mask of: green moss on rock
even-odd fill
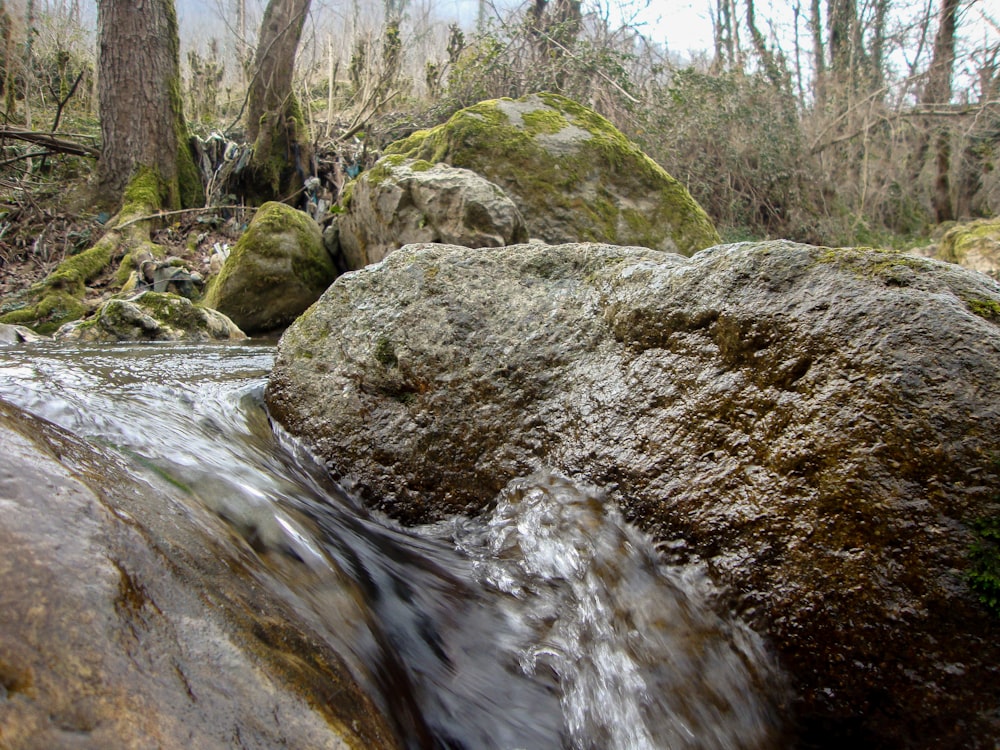
[[[690,254],[720,241],[710,220],[682,186],[600,115],[558,94],[540,94],[518,100],[502,99],[485,101],[456,113],[447,123],[432,129],[419,131],[387,148],[386,153],[471,169],[504,188],[525,216],[530,234],[552,243],[585,240],[638,245]],[[605,202],[596,206],[596,196],[604,196]]]
[[[279,202],[269,202],[261,206],[250,226],[236,244],[218,276],[211,281],[203,303],[225,314],[247,333],[266,332],[286,326],[318,298],[336,276],[336,269],[324,246],[319,226],[306,214]]]
[[[968,307],[973,313],[987,320],[996,322],[1000,322],[1000,304],[997,300],[985,298],[971,297],[964,300]]]
[[[1000,219],[984,219],[967,223],[955,225],[944,234],[938,248],[937,257],[946,261],[961,264],[965,261],[970,251],[977,247],[985,244],[1000,245]]]
[[[932,262],[925,259],[888,249],[865,247],[847,247],[843,248],[821,248],[817,258],[817,262],[835,264],[859,277],[878,279],[891,286],[904,286],[910,283],[911,277],[916,274],[926,273],[930,271]]]
[[[977,538],[970,552],[970,568],[968,575],[970,585],[983,605],[996,616],[1000,617],[1000,517],[979,518],[973,525]]]

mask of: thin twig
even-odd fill
[[[228,207],[208,207],[163,211],[157,213],[133,218],[124,222],[108,228],[114,230],[119,230],[131,225],[145,221],[148,221],[168,216],[191,213],[203,213],[216,212]],[[257,211],[257,207],[244,207],[239,210]]]

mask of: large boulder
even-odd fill
[[[387,155],[352,184],[345,212],[338,221],[340,247],[346,267],[353,270],[381,260],[389,253],[406,244],[422,242],[437,242],[474,248],[502,246],[524,242],[528,239],[524,221],[514,202],[498,187],[472,171]]]
[[[217,542],[230,533],[218,518],[175,499],[159,487],[132,479],[116,465],[116,460],[0,401],[0,441],[4,447],[0,475],[0,744],[6,750],[77,747],[81,750],[275,748],[398,748],[387,720],[364,695],[337,654],[322,645],[292,611],[254,577],[252,560]]]
[[[894,253],[769,242],[711,247],[689,259],[644,249],[601,245],[527,246],[475,251],[439,245],[407,246],[373,267],[344,276],[283,336],[265,397],[273,416],[307,443],[368,502],[408,522],[485,509],[510,479],[546,466],[604,487],[630,518],[657,537],[672,557],[705,561],[718,581],[730,587],[733,605],[772,641],[798,687],[797,718],[806,742],[824,746],[992,748],[1000,731],[1000,628],[969,582],[997,586],[1000,566],[977,568],[987,556],[975,529],[1000,512],[1000,284],[955,266]]]
[[[68,341],[103,342],[148,341],[212,341],[245,339],[246,335],[228,318],[216,310],[195,305],[188,298],[175,294],[152,292],[143,292],[130,298],[108,300],[89,319],[67,323],[56,332],[55,338]]]
[[[602,116],[560,95],[541,93],[515,100],[505,99],[486,101],[456,113],[444,125],[418,132],[386,148],[386,152],[473,170],[501,187],[513,199],[525,218],[530,236],[551,243],[597,241],[625,245],[634,244],[688,255],[720,241],[708,216],[684,188]]]
[[[996,279],[1000,279],[1000,218],[978,220],[956,225],[945,233],[936,248],[936,255],[939,259],[958,264],[991,276]]]
[[[253,221],[231,251],[218,276],[211,280],[204,304],[221,312],[234,321],[239,328],[251,335],[281,329],[289,324],[319,297],[336,276],[335,266],[323,243],[322,233],[315,221],[306,214],[281,203],[269,202],[260,207]]]

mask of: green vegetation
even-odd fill
[[[906,285],[907,275],[914,272],[921,273],[929,270],[929,262],[921,258],[882,248],[860,247],[849,248],[822,248],[816,262],[836,264],[860,277],[877,278],[889,285]]]
[[[398,359],[395,352],[394,346],[388,337],[382,335],[376,340],[373,353],[376,360],[381,364],[387,368],[397,367]]]
[[[977,539],[970,551],[970,569],[968,573],[969,584],[980,600],[994,615],[1000,616],[1000,516],[977,519],[973,526]]]
[[[1000,322],[1000,302],[994,299],[978,298],[970,298],[965,300],[967,305],[972,312],[985,319],[995,322]]]

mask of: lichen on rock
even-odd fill
[[[595,241],[624,245],[637,245],[689,255],[720,240],[709,218],[685,188],[600,115],[564,97],[543,92],[516,100],[504,99],[485,101],[458,112],[445,124],[415,134],[386,148],[386,154],[403,156],[472,170],[499,186],[512,198],[526,219],[529,235],[551,243]]]

